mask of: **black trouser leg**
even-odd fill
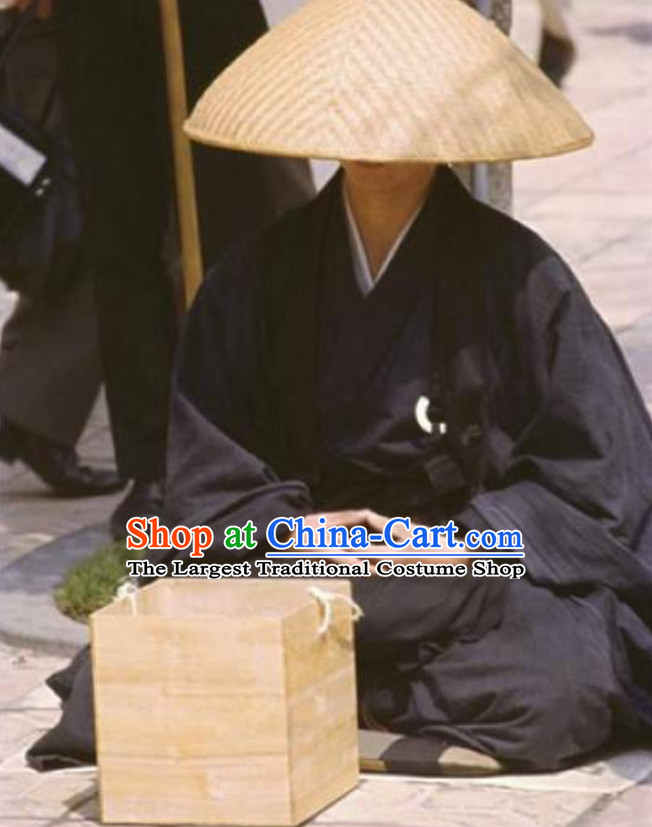
[[[3,329],[0,347],[0,415],[21,428],[46,439],[72,447],[76,445],[88,421],[102,381],[94,310],[90,280],[86,272],[79,272],[62,293],[40,301],[22,297]]]
[[[81,180],[89,264],[94,275],[100,338],[108,400],[119,468],[124,476],[153,479],[164,474],[169,379],[176,336],[176,324],[173,292],[162,256],[162,243],[169,215],[171,182],[165,89],[157,4],[148,0],[114,0],[110,3],[90,3],[85,0],[60,0],[57,4],[61,41],[61,75],[69,127]]]
[[[457,638],[478,638],[499,623],[502,614],[506,588],[504,580],[495,578],[489,579],[472,577],[470,573],[462,577],[384,577],[360,578],[354,582],[354,597],[365,613],[356,628],[358,646],[363,657],[374,658],[377,652],[384,656],[391,650],[401,650],[425,640],[444,646]]]
[[[95,276],[100,333],[109,404],[119,466],[123,475],[153,479],[163,473],[167,424],[168,388],[176,334],[174,299],[161,251],[173,193],[165,77],[157,0],[113,0],[109,3],[84,0],[58,0],[56,7],[61,27],[62,77],[71,132],[83,190],[90,262]],[[229,244],[271,220],[276,214],[309,198],[312,189],[306,163],[258,157],[197,146],[193,148],[199,219],[205,267],[210,266]],[[258,0],[186,0],[179,4],[184,44],[188,100],[190,106],[224,67],[265,31],[265,20]]]
[[[360,725],[365,728],[388,727],[402,715],[410,700],[412,675],[417,670],[426,650],[433,652],[443,651],[455,641],[478,639],[501,622],[506,590],[504,580],[474,578],[470,574],[463,577],[400,577],[360,579],[354,582],[354,596],[364,613],[356,628],[356,647]]]

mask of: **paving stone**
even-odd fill
[[[26,746],[36,738],[35,733],[38,728],[26,713],[20,712],[9,712],[2,710],[0,713],[0,759],[7,758]]]
[[[652,775],[652,750],[638,749],[618,753],[576,768],[554,773],[523,774],[525,775],[509,774],[483,778],[473,778],[465,779],[464,784],[469,787],[490,787],[551,792],[585,792],[611,795],[622,792],[644,781]],[[432,779],[416,778],[412,777],[410,781],[421,785],[448,786],[459,786],[460,780],[452,778]],[[378,776],[376,780],[379,784],[388,777]]]
[[[586,814],[574,827],[649,827],[652,823],[652,782],[629,790],[623,794],[608,800]]]
[[[53,772],[37,775],[38,782],[30,790],[29,794],[31,798],[44,802],[49,801],[56,805],[61,804],[66,812],[96,794],[96,772],[94,768]]]
[[[596,267],[612,270],[615,278],[621,268],[628,268],[632,266],[646,266],[652,259],[652,234],[646,228],[635,233],[603,250],[598,260],[590,265],[588,269]],[[644,303],[649,309],[652,301],[646,298],[648,293],[644,292],[639,294],[634,294],[633,298],[637,295],[644,297]]]
[[[582,282],[583,266],[598,255],[597,250],[606,250],[616,244],[628,244],[633,236],[641,229],[643,222],[632,221],[631,219],[607,221],[600,217],[574,216],[571,222],[563,213],[551,214],[540,218],[523,215],[523,220],[565,259]]]
[[[27,709],[22,713],[36,731],[44,732],[52,727],[56,723],[60,716],[59,705],[48,709]]]
[[[528,212],[529,220],[542,220],[550,216],[580,216],[584,218],[598,218],[610,223],[612,219],[618,222],[629,221],[640,223],[642,218],[648,220],[652,214],[652,196],[649,191],[640,191],[633,194],[628,190],[616,192],[605,192],[602,188],[598,194],[591,190],[587,192],[578,186],[574,186],[572,191],[556,193],[554,198],[545,199],[531,207]],[[639,174],[646,172],[639,169]]]
[[[48,817],[39,818],[28,815],[11,815],[7,814],[4,818],[4,823],[3,827],[60,827],[61,822],[57,819],[52,819]]]
[[[592,807],[599,799],[601,793],[579,792],[550,792],[503,789],[493,787],[468,785],[460,781],[455,785],[425,785],[418,782],[367,780],[355,791],[318,816],[311,824],[333,827],[355,827],[365,825],[376,827],[509,827],[564,827]]]
[[[27,780],[27,775],[33,775],[34,771],[26,764],[25,757],[26,748],[24,747],[12,754],[9,754],[0,761],[0,776],[4,776],[9,775],[18,777],[22,775]],[[33,738],[37,738],[37,733],[33,731]],[[30,737],[30,742],[34,740]]]
[[[45,819],[63,825],[70,821],[78,823],[81,818],[72,810],[78,803],[95,794],[95,785],[93,779],[89,779],[88,774],[52,773],[40,776],[32,771],[30,780],[26,780],[21,776],[13,777],[6,775],[0,775],[0,800],[3,804],[2,815],[2,825],[12,824],[12,819],[21,824],[25,818]]]
[[[607,142],[600,140],[594,147],[578,156],[567,156],[566,160],[559,158],[555,164],[551,165],[545,161],[535,161],[516,167],[515,173],[517,205],[524,209],[538,208],[545,203],[550,203],[568,191],[580,191],[586,195],[592,194],[598,201],[604,196],[626,192],[631,194],[633,178],[641,176],[641,166],[646,171],[651,163],[652,147],[652,126],[649,135],[642,136],[635,142],[623,148],[614,138]],[[652,185],[643,175],[640,191],[649,192]],[[541,174],[545,165],[547,169],[547,175]]]
[[[17,663],[8,659],[0,658],[0,703],[1,707],[21,706],[25,695],[42,681],[43,670],[30,667],[24,667]],[[46,693],[53,694],[46,688],[42,688]],[[57,665],[51,664],[53,668],[49,671],[54,671]]]
[[[13,810],[17,810],[21,802],[28,798],[39,780],[38,776],[33,772],[28,775],[21,773],[4,773],[0,774],[0,801],[2,804],[0,811],[3,815],[7,815]],[[56,815],[50,807],[51,818]],[[32,815],[43,815],[35,811]]]
[[[70,568],[110,541],[105,525],[92,526],[66,534],[0,570],[0,633],[5,639],[30,645],[37,645],[47,651],[71,655],[77,652],[88,640],[87,626],[62,615],[57,608],[54,599],[54,593]]]
[[[622,266],[615,272],[613,267],[604,267],[599,259],[590,267],[584,267],[582,271],[582,283],[589,294],[592,302],[608,323],[617,333],[623,329],[633,327],[650,313],[650,308],[642,304],[638,306],[630,300],[632,294],[642,295],[650,286],[649,266],[640,265]]]
[[[59,700],[55,693],[45,684],[41,684],[20,698],[18,705],[17,703],[18,708],[31,711],[36,710],[51,710],[59,707]],[[57,664],[56,669],[59,665],[57,660]]]

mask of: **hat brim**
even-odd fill
[[[490,22],[457,0],[311,0],[246,51],[217,78],[200,99],[184,128],[190,137],[207,145],[266,155],[380,162],[461,163],[494,162],[546,157],[576,151],[592,143],[593,133],[573,106],[517,47]]]

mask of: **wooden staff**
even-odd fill
[[[193,163],[190,142],[183,131],[183,124],[187,116],[187,102],[182,38],[177,0],[159,0],[162,32],[166,69],[168,102],[173,150],[176,187],[177,212],[180,230],[181,250],[186,306],[190,305],[203,279],[203,268],[197,209]]]

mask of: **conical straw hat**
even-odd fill
[[[486,162],[539,157],[567,152],[589,145],[593,134],[579,114],[528,58],[490,22],[459,0],[311,0],[249,48],[215,80],[198,102],[184,129],[191,137],[206,144],[272,155],[377,161]]]

